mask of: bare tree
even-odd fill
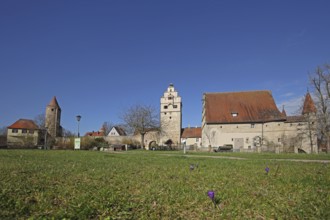
[[[123,112],[122,119],[127,126],[132,129],[137,133],[141,135],[141,142],[143,150],[145,148],[144,143],[144,138],[146,133],[152,130],[155,131],[156,129],[160,129],[159,115],[157,111],[152,107],[150,106],[137,105],[130,107],[124,114]]]
[[[7,127],[5,126],[3,127],[1,127],[0,130],[0,136],[6,136],[7,134]]]
[[[205,136],[208,141],[208,147],[210,151],[213,144],[213,141],[216,134],[216,131],[213,130],[213,132],[210,127],[206,125],[204,125],[204,127],[203,131]]]
[[[326,150],[328,154],[330,151],[330,114],[329,110],[330,100],[330,65],[327,64],[322,67],[318,66],[315,71],[311,76],[310,74],[310,80],[314,90],[314,94],[316,98],[316,104],[318,111],[317,117],[318,125],[318,132],[321,143],[326,143]]]
[[[63,132],[62,130],[63,134],[63,137],[75,137],[76,136],[75,133],[69,130],[63,128]]]
[[[35,116],[34,121],[38,126],[40,128],[45,128],[45,115],[44,113],[40,113],[42,114],[37,114],[39,115]]]

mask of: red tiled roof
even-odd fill
[[[104,132],[96,131],[98,132],[91,131],[93,132],[88,132],[84,135],[86,136],[90,136],[97,137],[104,136]]]
[[[57,101],[56,96],[54,96],[48,105],[49,106],[55,107],[60,109],[60,107]]]
[[[239,92],[217,93],[204,93],[205,115],[205,123],[238,123],[261,122],[265,122],[274,121],[285,120],[285,116],[279,111],[277,107],[270,91],[248,91],[244,92]]]
[[[308,92],[305,97],[305,101],[304,102],[302,114],[304,115],[305,114],[312,113],[316,113],[316,111],[317,111],[314,103],[309,92]]]
[[[305,116],[287,116],[287,118],[286,122],[288,123],[292,123],[303,122],[307,120],[303,117]]]
[[[201,138],[201,134],[202,132],[201,127],[196,127],[198,128],[186,128],[182,129],[182,133],[181,138]]]
[[[8,127],[6,128],[13,129],[39,129],[39,128],[33,120],[27,119],[20,119],[18,120],[14,123]]]

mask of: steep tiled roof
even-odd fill
[[[312,113],[316,113],[316,111],[317,111],[314,103],[309,92],[306,93],[308,94],[306,94],[304,103],[302,112],[303,116],[305,114]]]
[[[60,107],[57,101],[56,96],[54,96],[48,105],[48,106],[55,107],[60,109]]]
[[[270,91],[248,91],[244,92],[239,92],[217,93],[205,93],[204,99],[205,105],[205,123],[239,123],[260,122],[264,122],[285,120],[285,116],[280,112],[276,106],[275,102]]]
[[[35,122],[33,120],[27,119],[20,119],[18,120],[7,128],[11,129],[39,129]]]
[[[123,128],[122,128],[118,126],[114,126],[114,127],[120,136],[126,136],[126,133]]]
[[[182,133],[181,137],[184,138],[201,138],[201,132],[202,134],[201,127],[197,127],[195,128],[186,128],[182,129]]]

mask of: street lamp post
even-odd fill
[[[79,129],[79,125],[81,118],[81,116],[79,115],[77,115],[76,118],[78,122],[78,139],[80,136]]]

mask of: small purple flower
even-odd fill
[[[265,169],[266,174],[268,174],[270,169],[267,165],[267,167]]]
[[[207,192],[208,197],[213,201],[214,201],[215,193],[214,191],[210,190]]]

